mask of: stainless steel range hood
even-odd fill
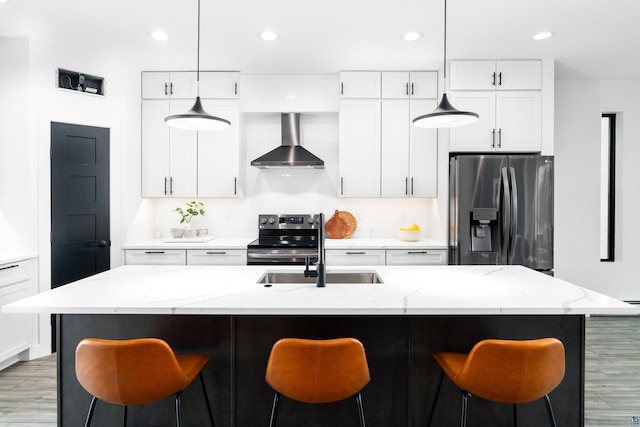
[[[260,168],[324,168],[324,161],[319,158],[304,148],[300,144],[300,113],[282,113],[281,118],[282,142],[280,146],[252,161],[250,165]]]

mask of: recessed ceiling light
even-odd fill
[[[163,41],[165,41],[169,39],[169,37],[165,32],[161,31],[151,31],[153,32],[149,33],[150,37],[156,40]]]
[[[419,32],[408,32],[402,36],[403,40],[410,42],[419,40],[420,39],[423,37],[423,33]]]
[[[278,34],[274,33],[276,32],[268,31],[264,31],[260,33],[259,36],[262,40],[269,41],[273,41],[279,38]]]
[[[553,33],[548,31],[544,31],[538,33],[533,36],[533,39],[538,41],[547,39],[553,36]]]

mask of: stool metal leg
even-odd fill
[[[124,407],[123,405],[123,427],[126,427],[127,423],[128,406],[127,408],[126,404]]]
[[[513,423],[514,427],[517,427],[517,404],[513,404]]]
[[[461,389],[462,393],[462,398],[461,419],[461,427],[466,427],[467,410],[469,393]]]
[[[181,393],[177,393],[176,396],[175,404],[176,420],[176,426],[178,427],[182,427],[181,403]]]
[[[212,427],[215,427],[215,425],[213,417],[210,403],[205,385],[204,378],[202,374],[202,372],[200,372],[199,376],[204,396],[209,417],[211,424]]]
[[[362,399],[360,392],[359,391],[356,395],[356,400],[358,411],[359,417],[360,427],[366,427],[365,425],[365,421],[363,408]]]
[[[270,420],[269,427],[275,427],[278,409],[280,396],[280,393],[276,392],[274,396]]]
[[[97,399],[95,396],[93,396],[90,405],[85,423],[85,427],[89,427],[90,426],[94,410],[96,405]]]
[[[437,384],[436,391],[432,404],[427,424],[427,427],[430,427],[431,425],[435,410],[438,399],[444,376],[444,371],[441,371],[441,373]]]
[[[550,399],[548,395],[545,395],[544,397],[551,426],[553,427],[557,427],[556,423],[552,409]]]

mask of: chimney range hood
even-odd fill
[[[314,168],[319,169],[324,168],[324,161],[319,158],[304,148],[300,144],[300,113],[282,113],[281,116],[282,141],[281,145],[275,149],[259,157],[251,162],[251,165],[260,168]]]

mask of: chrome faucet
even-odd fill
[[[315,270],[309,270],[310,261],[309,257],[305,257],[305,266],[304,277],[316,277],[316,287],[326,287],[326,276],[325,253],[325,240],[324,217],[324,213],[319,213],[318,218],[319,223],[318,230],[318,259]]]

